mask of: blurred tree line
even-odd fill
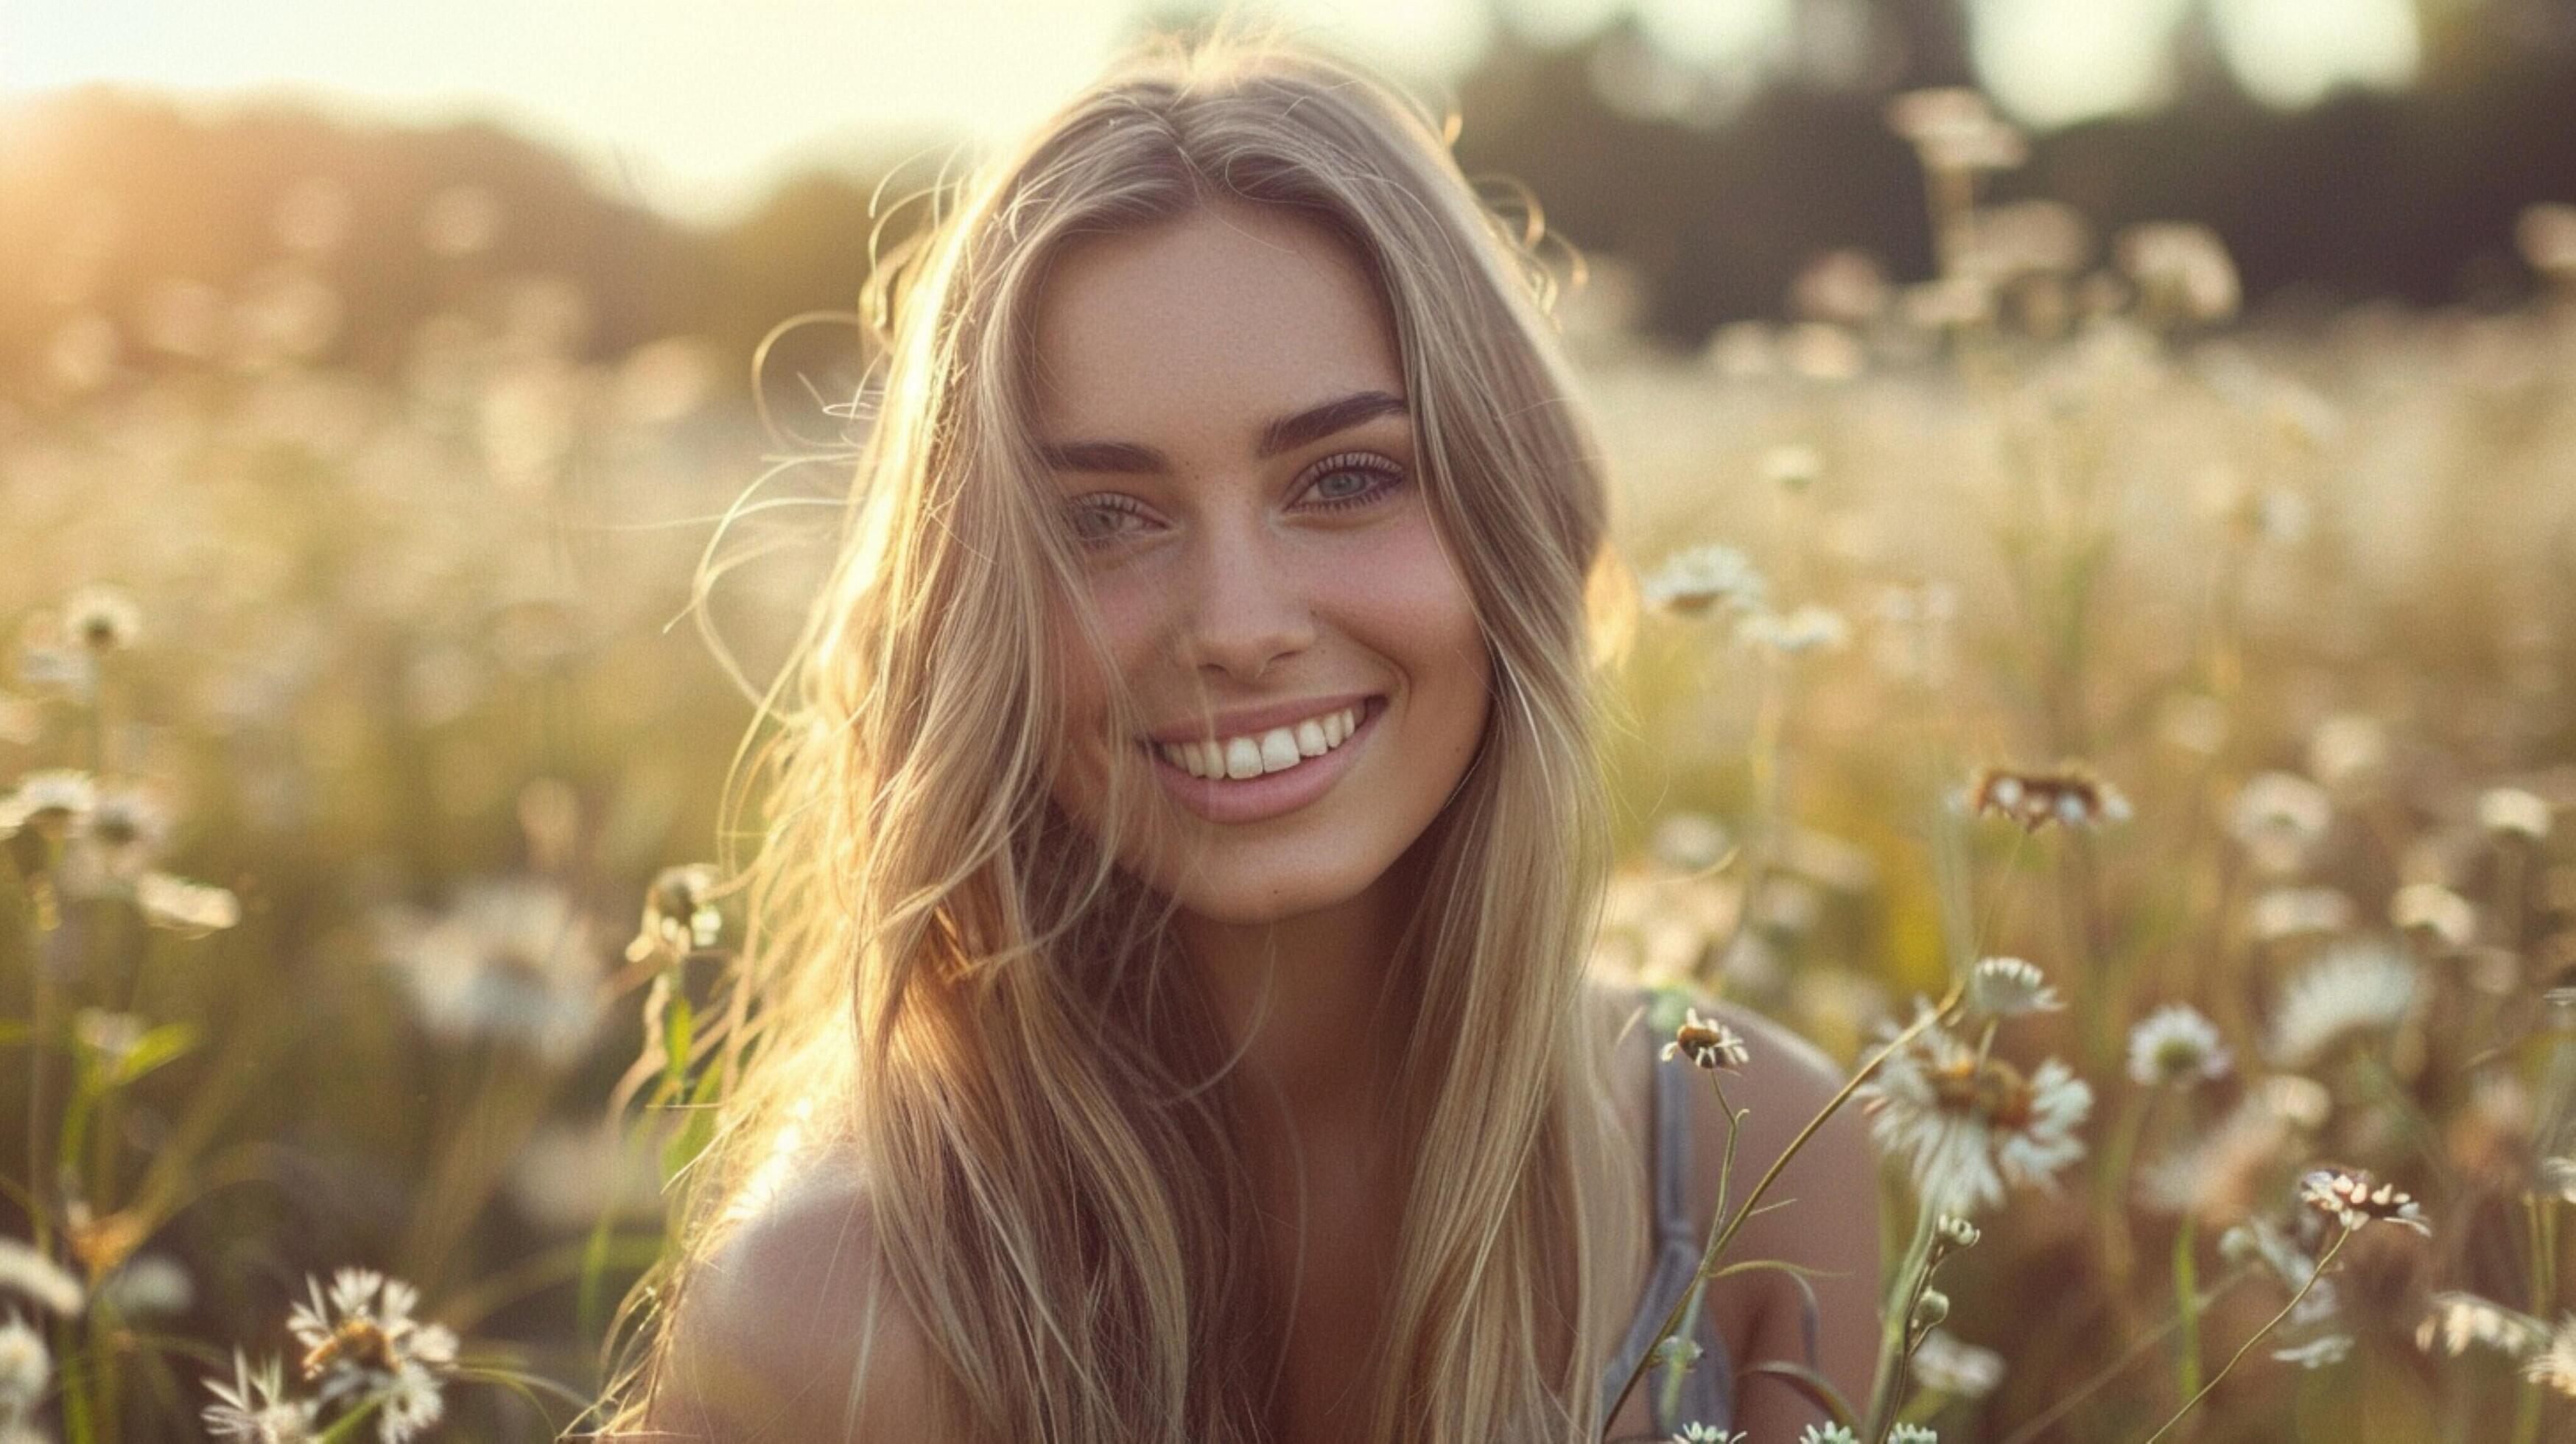
[[[848,310],[868,262],[871,194],[893,169],[882,204],[913,196],[936,172],[938,157],[914,156],[789,179],[732,224],[698,229],[599,191],[570,158],[487,123],[416,129],[357,126],[282,104],[202,118],[153,96],[93,86],[26,105],[0,152],[0,396],[17,394],[69,317],[103,313],[129,338],[153,332],[137,311],[179,278],[230,294],[280,264],[280,205],[317,177],[333,181],[347,219],[324,253],[306,257],[339,299],[327,360],[371,371],[393,367],[422,319],[464,303],[494,274],[553,273],[577,277],[588,296],[588,347],[608,354],[667,333],[701,334],[741,358],[773,324],[798,312]],[[1676,347],[1698,346],[1721,321],[1780,315],[1799,267],[1833,247],[1866,249],[1901,280],[1930,273],[1930,239],[1915,159],[1883,119],[1890,94],[1975,79],[1959,0],[1846,0],[1831,12],[1862,25],[1811,62],[1760,74],[1699,73],[1659,54],[1635,22],[1617,18],[1583,39],[1542,45],[1506,26],[1451,89],[1465,120],[1457,151],[1471,176],[1511,178],[1538,199],[1549,227],[1594,255],[1617,256],[1639,279],[1641,330]],[[2250,302],[2280,317],[2363,296],[2502,304],[2530,285],[2512,252],[2513,217],[2530,201],[2576,199],[2576,7],[2567,0],[2490,0],[2427,8],[2420,79],[2402,94],[2342,91],[2303,111],[2269,109],[2237,86],[2197,21],[2184,26],[2176,102],[2152,114],[2091,121],[2033,136],[2031,164],[2003,179],[1997,198],[2044,194],[2075,205],[2102,233],[2140,219],[2192,219],[2215,227],[2236,254]],[[482,232],[423,244],[423,216],[457,211],[460,195],[482,209]],[[924,213],[915,196],[885,227],[897,234]],[[148,340],[128,344],[126,363],[151,365]]]

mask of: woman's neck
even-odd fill
[[[1175,922],[1184,951],[1207,980],[1230,1052],[1239,1051],[1253,1128],[1292,1130],[1309,1153],[1321,1139],[1366,1149],[1386,1130],[1399,1059],[1413,1018],[1402,988],[1390,986],[1407,922],[1421,903],[1419,858],[1410,852],[1361,893],[1331,908],[1263,924],[1226,924],[1183,913]]]

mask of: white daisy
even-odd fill
[[[444,1406],[440,1380],[418,1361],[406,1361],[397,1371],[379,1418],[379,1437],[383,1444],[403,1444],[429,1429],[443,1417]]]
[[[2546,839],[2551,829],[2552,809],[2546,800],[2524,788],[2498,787],[2486,790],[2477,798],[2476,813],[2481,828],[2500,835],[2516,835],[2535,842]]]
[[[2576,1313],[2564,1314],[2544,1345],[2535,1350],[2524,1362],[2524,1378],[2576,1398]]]
[[[2291,1294],[2302,1298],[2287,1320],[2292,1327],[2318,1326],[2336,1315],[2340,1300],[2332,1280],[2318,1277],[2318,1263],[2299,1248],[2282,1230],[2268,1219],[2257,1217],[2227,1230],[2220,1240],[2220,1256],[2235,1264],[2257,1259],[2269,1267]]]
[[[81,1280],[51,1258],[14,1239],[0,1238],[0,1292],[12,1292],[30,1299],[60,1317],[78,1316],[87,1306],[87,1291]]]
[[[2332,803],[2324,789],[2296,773],[2270,771],[2252,777],[2238,794],[2232,818],[2232,832],[2260,869],[2279,874],[2296,869],[2326,834],[2332,821]]]
[[[219,1438],[241,1440],[249,1444],[307,1444],[316,1437],[315,1420],[317,1405],[312,1401],[287,1398],[282,1380],[280,1362],[273,1357],[265,1361],[258,1372],[252,1372],[244,1355],[236,1348],[236,1373],[230,1386],[219,1380],[209,1380],[206,1387],[220,1402],[206,1407],[201,1413],[209,1432]]]
[[[1895,1424],[1886,1437],[1888,1444],[1938,1444],[1938,1434],[1929,1427],[1907,1423]]]
[[[2303,1344],[2275,1350],[2272,1356],[2277,1360],[2294,1363],[2308,1369],[2317,1369],[2341,1362],[2350,1355],[2355,1341],[2349,1334],[2334,1333],[2321,1335]]]
[[[1965,998],[1970,1009],[1980,1015],[1997,1018],[2061,1009],[2064,1005],[2037,966],[2016,957],[1992,957],[1981,960],[1971,973]]]
[[[1838,650],[1849,644],[1850,625],[1840,612],[1819,605],[1807,604],[1785,614],[1762,610],[1740,618],[1734,632],[1736,642],[1788,657],[1821,650]]]
[[[2128,1074],[2141,1086],[2162,1086],[2223,1077],[2232,1065],[2232,1055],[2222,1044],[2214,1023],[2186,1003],[2172,1003],[2155,1010],[2133,1028],[2128,1039]]]
[[[1687,549],[1671,556],[1641,585],[1644,598],[1650,605],[1691,617],[1724,607],[1752,613],[1766,606],[1768,590],[1765,578],[1741,550],[1721,544],[1709,544]]]
[[[310,1301],[293,1304],[287,1326],[307,1351],[301,1366],[305,1378],[321,1381],[320,1398],[324,1405],[378,1397],[387,1400],[381,1417],[385,1444],[398,1444],[435,1417],[439,1404],[422,1398],[455,1363],[459,1341],[448,1327],[412,1318],[419,1297],[415,1287],[372,1270],[345,1267],[334,1274],[327,1300],[318,1280],[308,1279]]]
[[[2438,1344],[2448,1356],[2460,1356],[2474,1343],[2520,1360],[2548,1344],[2551,1332],[2545,1322],[2464,1292],[2443,1292],[2432,1295],[2429,1311],[2415,1333],[2418,1348],[2430,1352]]]
[[[30,825],[57,838],[93,809],[98,791],[89,773],[73,769],[42,769],[21,775],[12,793],[0,797],[0,836]]]
[[[2406,1227],[2428,1236],[2432,1232],[2418,1202],[2410,1195],[2357,1169],[2322,1168],[2310,1171],[2301,1181],[2301,1202],[2333,1218],[2349,1231],[2372,1222],[2384,1222]]]
[[[2316,1063],[2353,1035],[2394,1029],[2408,1015],[2417,994],[2419,967],[2411,957],[2379,940],[2357,939],[2337,943],[2295,977],[2285,989],[2273,1016],[2267,1053],[2274,1065],[2297,1070]]]
[[[2349,897],[2332,887],[2272,887],[2257,895],[2249,906],[2249,927],[2255,937],[2262,942],[2277,942],[2297,937],[2340,932],[2352,923],[2356,911]]]
[[[1943,1328],[1934,1328],[1924,1336],[1910,1362],[1915,1381],[1927,1390],[1961,1399],[1981,1399],[1998,1387],[2005,1373],[2005,1362],[1998,1352],[1960,1340]]]
[[[1935,1024],[1886,1059],[1874,1077],[1856,1090],[1882,1147],[1906,1155],[1923,1206],[1962,1215],[2002,1202],[2009,1184],[2054,1188],[2053,1174],[2084,1155],[2078,1131],[2091,1109],[2092,1092],[2061,1060],[2048,1059],[2028,1078],[2004,1059],[1986,1056]]]
[[[1688,1007],[1684,1021],[1677,1027],[1675,1038],[1664,1045],[1659,1056],[1667,1061],[1678,1054],[1687,1058],[1697,1067],[1712,1070],[1733,1070],[1741,1067],[1749,1058],[1749,1049],[1740,1035],[1722,1021],[1701,1016],[1694,1007]]]
[[[0,1417],[24,1417],[43,1397],[51,1380],[53,1358],[42,1334],[12,1310],[5,1325],[0,1325]]]
[[[159,871],[145,871],[135,881],[135,900],[147,923],[191,937],[199,937],[238,925],[242,915],[239,898],[224,887],[196,883]]]
[[[383,954],[412,996],[424,1026],[435,1036],[460,1042],[488,1038],[530,1049],[552,1062],[567,1062],[586,1048],[603,1014],[602,948],[588,918],[562,889],[535,879],[509,878],[469,883],[450,910],[433,918],[405,908],[379,913],[376,922]]]
[[[94,585],[75,590],[63,603],[63,635],[65,642],[95,651],[119,650],[133,646],[141,628],[141,610],[128,592],[112,586]]]
[[[2450,948],[2465,947],[2474,939],[2477,915],[2474,905],[2451,888],[2435,882],[2419,882],[2403,885],[2391,895],[2388,910],[2389,922],[2402,930],[2423,930]]]
[[[1834,1423],[1808,1425],[1795,1444],[1858,1444],[1856,1437],[1847,1427]]]

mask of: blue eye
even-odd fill
[[[1388,458],[1369,452],[1348,452],[1329,457],[1317,464],[1309,473],[1315,483],[1312,489],[1324,497],[1315,504],[1326,510],[1341,510],[1375,503],[1399,488],[1405,480],[1405,469]],[[1330,484],[1340,478],[1366,475],[1372,472],[1384,479],[1379,484],[1365,489],[1334,492]]]
[[[1309,505],[1314,509],[1340,511],[1376,504],[1401,489],[1408,479],[1403,465],[1372,452],[1346,452],[1322,459],[1306,472],[1306,489],[1319,497]],[[1105,547],[1130,533],[1118,520],[1121,515],[1145,518],[1145,508],[1133,498],[1119,493],[1102,493],[1077,499],[1065,507],[1067,523],[1077,543],[1094,550]],[[1372,485],[1368,480],[1372,475],[1379,479]]]
[[[1121,534],[1115,523],[1115,514],[1141,515],[1142,509],[1133,499],[1115,494],[1105,494],[1084,499],[1067,506],[1067,520],[1076,540],[1083,546],[1097,548],[1117,540]],[[1088,526],[1094,518],[1101,518],[1103,513],[1109,513],[1110,526],[1105,529]]]

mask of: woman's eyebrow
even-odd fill
[[[1362,390],[1274,420],[1264,428],[1256,446],[1256,456],[1264,459],[1383,416],[1410,414],[1405,398],[1380,390]],[[1113,441],[1087,441],[1066,443],[1039,443],[1039,452],[1047,465],[1056,470],[1113,473],[1160,473],[1170,470],[1169,460],[1160,451],[1140,443]]]

